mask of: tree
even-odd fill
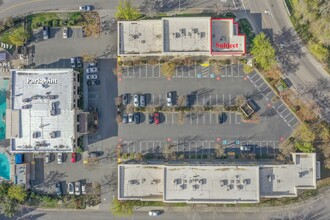
[[[131,1],[129,0],[121,0],[118,2],[117,11],[115,17],[120,20],[135,20],[142,16],[141,15],[136,8],[135,8],[131,5]]]
[[[223,145],[222,145],[218,143],[218,144],[215,145],[215,153],[216,157],[220,158],[225,156],[225,149],[223,147]]]
[[[130,201],[121,201],[117,199],[114,199],[112,203],[111,212],[113,215],[118,216],[131,216],[133,214],[133,210],[134,204]]]
[[[163,152],[162,152],[165,159],[172,160],[172,159],[176,159],[176,155],[174,151],[173,150],[173,146],[169,144],[166,144],[163,149]]]
[[[143,158],[142,154],[138,152],[136,153],[135,154],[135,159],[139,161],[141,161]]]
[[[26,41],[29,37],[29,33],[28,32],[24,30],[24,27],[20,27],[16,29],[11,33],[10,37],[9,35],[9,40],[14,44],[17,46],[22,46]]]
[[[253,44],[252,46],[251,53],[254,57],[254,62],[264,70],[269,70],[273,68],[276,63],[275,58],[275,50],[272,46],[268,38],[267,39],[264,33],[260,33],[260,34],[256,36],[253,40]]]
[[[244,73],[248,74],[252,72],[253,71],[253,67],[251,67],[251,66],[247,64],[243,64],[243,69]]]
[[[313,142],[315,139],[315,135],[309,128],[306,124],[302,124],[295,130],[294,135],[298,140],[298,141],[305,142]]]
[[[174,75],[175,69],[175,64],[171,62],[167,62],[169,63],[162,64],[161,69],[162,74],[166,77],[172,77]]]
[[[310,153],[314,152],[314,150],[313,145],[309,142],[296,142],[295,145],[296,149],[305,153]]]
[[[318,43],[310,42],[308,44],[308,48],[309,48],[311,53],[319,60],[323,62],[324,62],[328,59],[329,55],[329,51],[327,47],[326,47],[322,44]]]

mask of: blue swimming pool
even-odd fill
[[[10,163],[6,155],[1,153],[0,154],[0,176],[8,180],[10,179]]]
[[[5,134],[6,126],[5,122],[6,108],[6,92],[8,85],[8,80],[0,80],[0,141],[4,139],[5,139]]]

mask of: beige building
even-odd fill
[[[245,43],[245,35],[238,34],[238,24],[232,19],[213,19],[209,17],[165,17],[159,20],[122,21],[118,21],[118,56],[175,56],[179,55],[198,56],[238,56],[242,55],[246,52]]]
[[[78,90],[80,86],[78,72],[71,69],[19,69],[11,71],[9,108],[6,115],[6,138],[10,140],[10,151],[14,153],[45,152],[72,152],[76,144],[76,139],[81,135],[80,131],[82,126],[78,115],[80,111],[77,106],[79,97]]]
[[[125,200],[160,201],[166,202],[207,203],[259,203],[261,198],[271,198],[296,197],[298,189],[316,189],[316,181],[319,171],[316,165],[316,155],[313,153],[309,154],[303,153],[293,153],[293,164],[255,165],[185,165],[160,165],[120,164],[118,167],[118,199]]]

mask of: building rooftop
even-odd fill
[[[157,200],[167,202],[206,203],[255,203],[259,202],[261,198],[271,198],[290,197],[297,196],[297,189],[316,189],[316,158],[315,153],[292,153],[293,163],[290,164],[258,165],[241,164],[237,166],[229,165],[151,165],[129,164],[121,164],[118,166],[119,172],[118,185],[119,191],[118,198],[124,200],[130,199],[151,200]]]
[[[19,124],[19,129],[18,136],[12,137],[11,144],[11,151],[19,152],[40,151],[72,151],[73,147],[73,141],[75,138],[75,109],[73,103],[73,81],[74,73],[72,69],[45,69],[41,70],[35,69],[33,70],[12,70],[12,83],[11,110],[14,112],[19,112],[19,118],[11,121],[11,124],[15,122]]]
[[[259,182],[258,167],[240,166],[228,166],[224,167],[220,166],[167,166],[164,172],[166,182],[165,183],[166,186],[164,194],[164,201],[173,202],[203,202],[207,201],[209,203],[213,202],[234,203],[238,202],[242,203],[247,202],[259,202]]]
[[[142,199],[146,198],[149,200],[162,200],[163,191],[164,187],[163,178],[163,169],[161,166],[143,165],[139,165],[133,164],[135,165],[127,165],[123,166],[119,165],[118,170],[119,168],[119,179],[123,181],[119,181],[120,186],[119,187],[119,192],[120,198],[129,200],[130,199],[135,199],[137,198]]]
[[[118,38],[120,38],[118,51],[122,54],[156,54],[162,52],[162,25],[161,20],[142,20],[140,21],[119,21],[118,24]]]
[[[15,176],[14,183],[20,185],[24,185],[26,189],[29,189],[30,187],[30,165],[27,163],[23,163],[25,164],[15,164]]]
[[[238,24],[233,21],[235,20],[231,18],[229,19],[212,19],[211,21],[212,39],[212,52],[213,54],[236,53],[245,53],[245,36],[243,35],[239,35],[238,32]]]
[[[209,55],[210,51],[210,17],[201,17],[179,18],[174,17],[172,18],[162,18],[164,33],[164,52],[179,53],[186,52],[205,52],[206,55]]]

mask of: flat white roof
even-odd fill
[[[25,70],[12,70],[12,85],[11,110],[20,112],[20,116],[18,121],[19,125],[19,136],[11,140],[11,151],[17,152],[42,151],[73,151],[73,141],[75,138],[75,111],[73,105],[73,82],[74,73],[72,69],[41,69]]]
[[[164,187],[163,178],[163,169],[161,166],[143,165],[139,165],[133,164],[135,165],[127,165],[123,166],[119,165],[119,170],[118,174],[121,181],[119,181],[120,186],[119,187],[119,197],[123,199],[140,199],[147,198],[147,200],[162,200],[163,191]]]
[[[255,203],[259,202],[261,198],[276,198],[297,196],[297,189],[316,189],[316,157],[315,153],[292,153],[293,163],[289,164],[281,164],[267,165],[261,164],[252,166],[239,164],[238,166],[226,165],[158,165],[122,164],[118,165],[119,176],[118,181],[118,199],[125,200],[129,199],[150,200],[157,200],[167,202],[206,203]]]
[[[126,54],[156,54],[162,52],[162,25],[161,20],[143,20],[139,21],[118,21],[118,30],[119,45],[118,49],[119,53]]]
[[[213,203],[211,202],[224,203],[242,203],[246,202],[251,203],[259,201],[259,167],[255,166],[186,166],[169,166],[165,168],[164,174],[166,180],[165,184],[166,184],[164,196],[164,201],[171,202],[181,202],[183,201],[192,203],[196,202],[200,203],[204,202]]]
[[[180,18],[162,18],[164,33],[164,53],[180,53],[184,52],[186,53],[190,52],[195,53],[200,53],[205,52],[206,55],[209,55],[210,51],[210,17],[198,17]]]

